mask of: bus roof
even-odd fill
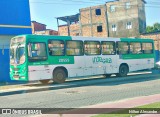
[[[22,37],[26,37],[27,39],[31,38],[32,39],[36,38],[34,39],[38,39],[40,38],[45,40],[45,39],[49,40],[47,39],[53,39],[58,40],[56,39],[65,40],[82,40],[82,41],[86,40],[101,41],[105,40],[110,41],[130,41],[128,42],[133,41],[133,42],[136,41],[144,41],[145,43],[145,41],[149,42],[147,41],[152,42],[153,40],[154,39],[139,38],[129,38],[125,37],[127,38],[122,38],[108,37],[89,37],[75,36],[62,36],[48,35],[38,35],[29,34],[25,35],[19,35],[12,38]]]

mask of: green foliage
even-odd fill
[[[147,26],[146,31],[148,33],[153,32],[160,31],[160,23],[156,22],[158,23],[154,23],[153,26]]]

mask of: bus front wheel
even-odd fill
[[[57,83],[64,83],[66,79],[67,76],[65,71],[62,69],[56,69],[53,73],[53,81]]]
[[[117,76],[122,77],[128,76],[127,75],[129,71],[128,66],[126,65],[121,65],[119,69],[119,74],[118,72]]]

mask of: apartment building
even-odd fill
[[[145,4],[146,4],[145,0],[117,0],[113,1],[107,2],[106,3],[102,5],[94,6],[89,7],[80,9],[79,12],[79,30],[79,35],[77,32],[77,35],[86,36],[105,37],[139,37],[140,35],[140,33],[144,33],[146,28],[146,23],[145,8]],[[62,35],[67,35],[68,33],[63,30],[63,33],[60,29],[59,32]],[[72,24],[70,24],[68,29],[71,30],[72,30]],[[61,26],[61,30],[63,27],[64,26]]]

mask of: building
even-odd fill
[[[154,44],[156,45],[154,45],[156,52],[156,61],[160,60],[160,31],[156,31],[158,32],[146,33],[141,34],[141,38],[145,38],[152,39],[154,40]]]
[[[0,0],[0,6],[1,4],[0,11],[1,11],[0,14],[1,18],[0,16],[0,82],[11,82],[9,75],[9,64],[10,66],[9,58],[10,60],[9,51],[10,39],[15,36],[17,35],[24,34],[31,34],[31,28],[30,13],[29,4],[29,0],[22,0],[24,1],[18,0]]]
[[[32,34],[35,34],[36,31],[39,31],[46,30],[46,25],[35,21],[31,21],[32,30]]]
[[[56,31],[51,29],[47,29],[45,30],[37,31],[36,30],[34,34],[39,35],[58,35],[58,31]]]
[[[79,28],[80,29],[76,29],[77,31],[79,30],[79,35],[83,36],[87,36],[106,37],[139,37],[140,35],[140,33],[144,33],[146,28],[146,24],[145,7],[146,2],[143,0],[116,0],[114,1],[106,2],[106,3],[102,5],[94,6],[89,7],[80,9],[79,12],[79,21],[78,25],[80,26],[75,26]],[[66,35],[68,32],[67,27],[65,32],[65,30],[60,30],[64,28],[63,25],[59,28],[59,34],[64,35]],[[68,29],[72,32],[72,24],[70,24]]]
[[[57,31],[50,29],[46,29],[46,25],[35,21],[33,21],[31,22],[32,28],[32,34],[41,35],[58,35],[58,31]]]
[[[80,28],[79,17],[79,13],[74,15],[69,16],[57,17],[58,29],[59,35],[67,36],[70,35],[75,36],[79,36],[81,32]],[[68,23],[64,25],[59,25],[59,20],[63,20],[61,21]]]

